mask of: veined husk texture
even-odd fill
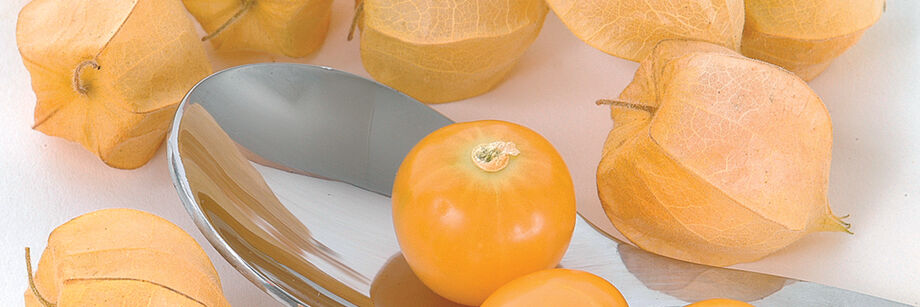
[[[813,79],[827,68],[832,60],[854,45],[861,38],[862,34],[880,18],[885,6],[885,0],[745,0],[746,20],[742,42],[742,53],[746,56],[779,65],[793,72],[806,81]]]
[[[31,75],[32,87],[37,99],[34,115],[35,123],[33,128],[46,134],[77,142],[112,167],[129,169],[142,166],[152,157],[162,142],[179,102],[192,86],[212,71],[192,22],[179,1],[142,0],[126,1],[91,0],[34,0],[25,6],[19,14],[16,32],[17,44],[24,63]]]
[[[230,22],[220,33],[209,39],[217,50],[226,51],[256,51],[292,57],[303,57],[313,52],[322,46],[327,33],[331,15],[332,0],[183,0],[186,7],[199,22],[207,33],[213,33],[224,24]],[[230,20],[236,14],[240,14],[236,20]]]
[[[739,49],[745,20],[744,0],[711,0],[689,1],[655,0],[546,0],[555,13],[575,35],[590,45],[606,53],[629,60],[638,61],[643,60],[659,41],[670,39],[686,39],[706,41],[724,46],[735,50]]]
[[[79,216],[56,228],[50,235],[34,276],[36,288],[43,298],[59,307],[90,306],[200,306],[217,307],[230,306],[223,295],[218,274],[205,253],[194,239],[177,226],[155,215],[131,209],[104,209]],[[25,294],[25,306],[34,307],[43,306],[28,289]]]
[[[548,10],[543,0],[492,1],[488,0],[458,1],[409,0],[403,1],[362,0],[363,12],[358,21],[361,26],[361,56],[364,67],[374,79],[426,103],[441,103],[473,97],[489,91],[504,79],[539,33]]]
[[[819,97],[798,77],[774,65],[746,58],[729,49],[704,42],[682,41],[664,41],[641,63],[634,79],[620,95],[619,104],[611,107],[615,126],[608,136],[597,172],[599,195],[606,213],[618,230],[639,247],[658,254],[691,262],[720,266],[757,260],[815,231],[847,231],[843,223],[830,212],[826,195],[831,155],[832,129],[828,112]]]

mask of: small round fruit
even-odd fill
[[[545,306],[624,307],[628,306],[626,301],[618,289],[604,279],[592,274],[582,271],[563,269],[551,269],[537,272],[516,279],[500,288],[483,303],[482,307],[538,307]]]
[[[406,156],[395,179],[392,196],[394,225],[399,244],[410,267],[424,284],[443,297],[465,305],[479,305],[495,290],[515,278],[537,271],[555,267],[561,259],[571,239],[576,214],[574,190],[569,172],[562,159],[550,143],[536,132],[522,126],[502,121],[476,121],[446,126],[423,138]]]
[[[710,299],[702,301],[697,302],[686,306],[687,307],[754,307],[754,306],[745,302],[730,299],[719,298],[715,299]]]

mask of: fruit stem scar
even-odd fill
[[[86,60],[77,65],[73,72],[72,85],[75,91],[85,96],[88,92],[88,89],[86,85],[82,83],[81,76],[82,71],[85,67],[90,66],[97,70],[102,69],[95,60]]]
[[[234,23],[248,11],[254,4],[256,0],[242,0],[242,5],[237,12],[224,23],[213,32],[201,38],[201,41],[207,41],[223,32],[227,27]]]
[[[30,249],[29,247],[25,247],[25,257],[27,269],[29,286],[33,294],[41,304],[46,307],[54,307],[57,305],[48,301],[42,296],[36,287],[33,278],[33,272],[31,264]]]
[[[347,41],[351,41],[353,39],[356,28],[360,17],[363,13],[364,5],[364,1],[359,0],[356,4],[352,21],[347,38]]]
[[[471,152],[471,158],[476,166],[487,172],[498,172],[505,168],[509,163],[511,157],[520,155],[520,152],[513,142],[496,141],[489,143],[485,143],[475,146]]]
[[[652,114],[656,112],[658,108],[656,107],[640,104],[632,103],[620,100],[610,99],[601,99],[596,101],[596,105],[610,105],[616,107],[626,108],[631,109],[643,111]]]

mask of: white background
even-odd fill
[[[834,124],[835,139],[830,190],[831,205],[838,215],[849,214],[856,235],[817,233],[762,261],[736,266],[740,268],[809,280],[876,295],[914,305],[920,304],[920,99],[920,1],[892,0],[878,24],[866,32],[863,39],[810,84],[828,105]],[[15,45],[15,18],[26,0],[7,0],[0,4],[0,153],[0,283],[0,306],[21,306],[26,279],[22,247],[31,246],[37,259],[51,230],[72,217],[101,208],[128,207],[155,213],[181,226],[201,243],[219,271],[228,300],[236,306],[269,306],[278,305],[230,267],[200,235],[181,205],[170,181],[162,148],[148,165],[133,171],[111,169],[76,144],[31,130],[34,101],[29,75],[22,64]],[[596,98],[615,97],[631,79],[637,64],[594,51],[570,34],[553,14],[548,15],[543,32],[505,83],[481,97],[434,107],[458,121],[490,118],[510,120],[535,128],[558,147],[574,175],[580,211],[597,221],[603,221],[594,185],[594,173],[604,138],[612,125],[607,108],[592,105]],[[347,43],[344,38],[351,19],[353,0],[335,0],[332,25],[325,45],[318,53],[296,61],[329,66],[367,76],[360,63],[357,41]],[[284,58],[250,54],[214,55],[216,69],[251,61],[291,61]]]

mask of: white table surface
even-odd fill
[[[920,106],[920,2],[913,0],[891,0],[880,22],[868,31],[860,42],[833,63],[825,73],[810,83],[827,105],[833,119],[835,136],[830,191],[831,204],[837,214],[850,214],[855,235],[816,233],[765,259],[736,267],[828,284],[920,306]],[[274,306],[279,304],[245,280],[205,241],[180,204],[167,172],[164,150],[160,150],[148,165],[133,171],[111,169],[76,144],[31,130],[35,98],[15,44],[16,15],[27,0],[8,0],[0,3],[0,100],[0,203],[0,285],[0,306],[19,306],[26,286],[23,246],[32,246],[36,262],[51,229],[75,216],[101,208],[128,207],[155,213],[179,225],[199,241],[220,273],[226,296],[234,306]],[[490,93],[468,100],[434,107],[457,121],[491,118],[510,120],[535,128],[556,145],[574,175],[580,212],[594,218],[602,215],[594,184],[594,174],[604,139],[612,125],[608,109],[592,105],[596,98],[616,97],[632,77],[637,64],[606,55],[583,44],[569,33],[551,13],[539,38],[507,80]],[[331,30],[323,48],[318,53],[296,61],[328,66],[367,76],[360,63],[358,43],[344,40],[351,18],[352,0],[335,0]],[[254,61],[292,61],[284,58],[250,54],[214,55],[216,69]],[[602,226],[614,232],[609,223]]]

